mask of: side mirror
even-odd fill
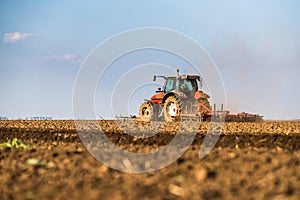
[[[156,81],[156,75],[154,75],[153,80],[154,81]]]
[[[203,86],[203,82],[201,77],[198,78],[199,83],[199,87],[202,88]]]

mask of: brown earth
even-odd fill
[[[184,155],[170,165],[157,171],[139,174],[121,172],[107,167],[97,160],[86,150],[77,134],[73,121],[26,121],[0,121],[0,143],[6,142],[10,139],[16,138],[31,145],[32,149],[13,148],[0,148],[0,199],[177,199],[300,199],[300,122],[280,122],[244,123],[225,123],[215,148],[202,160],[198,156],[199,149],[209,127],[209,122],[201,123],[197,129],[196,138]],[[129,151],[138,152],[146,152],[158,149],[173,139],[176,132],[176,125],[154,124],[149,125],[140,123],[133,127],[126,122],[103,121],[99,122],[109,139],[120,147]],[[128,132],[142,131],[146,128],[156,128],[158,134],[148,138],[144,139],[127,135]],[[88,122],[81,129],[92,133],[99,129]],[[33,159],[39,162],[34,164],[28,162]],[[130,131],[123,131],[127,125]]]

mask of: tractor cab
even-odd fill
[[[197,80],[201,80],[199,76],[192,76],[182,75],[178,77],[166,77],[166,81],[164,86],[164,90],[163,90],[165,93],[170,92],[173,90],[178,90],[182,92],[190,92],[190,93],[194,92],[198,90],[198,85]]]
[[[158,94],[154,94],[151,98],[151,101],[156,104],[160,104],[163,103],[166,98],[169,94],[177,94],[183,96],[187,98],[192,98],[194,95],[198,90],[198,83],[199,81],[199,86],[202,87],[202,80],[200,76],[194,75],[179,75],[179,74],[176,76],[154,76],[153,81],[156,81],[157,78],[161,78],[165,79],[165,82],[163,86],[163,89],[159,88],[156,92]]]

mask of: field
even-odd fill
[[[206,157],[199,159],[198,154],[199,150],[209,128],[209,122],[204,122],[199,125],[195,139],[183,156],[168,166],[156,171],[145,173],[127,173],[118,171],[105,166],[90,154],[83,145],[75,129],[74,121],[29,121],[21,120],[17,121],[0,121],[0,199],[177,199],[300,199],[300,121],[271,121],[256,123],[225,123],[218,141],[213,150]],[[121,148],[133,152],[147,152],[158,149],[167,144],[174,138],[175,125],[152,124],[160,133],[146,139],[130,136],[119,127],[127,127],[126,121],[118,123],[112,121],[98,121],[109,139]],[[88,121],[85,127],[81,128],[87,132],[94,132],[97,128],[90,126]],[[149,125],[137,123],[137,128],[142,132],[144,127]],[[133,132],[138,131],[133,128],[128,128]]]

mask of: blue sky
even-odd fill
[[[89,52],[98,44],[107,38],[120,32],[135,28],[148,27],[159,27],[172,29],[185,34],[200,43],[208,52],[218,67],[223,79],[227,97],[227,108],[233,112],[246,111],[263,114],[268,119],[300,119],[300,95],[299,91],[300,81],[300,1],[257,1],[173,1],[105,1],[9,1],[3,0],[0,7],[0,34],[2,38],[0,45],[0,116],[7,116],[13,118],[31,116],[51,116],[57,118],[72,118],[72,98],[73,84],[80,65]],[[146,98],[153,93],[148,89],[144,94]]]

